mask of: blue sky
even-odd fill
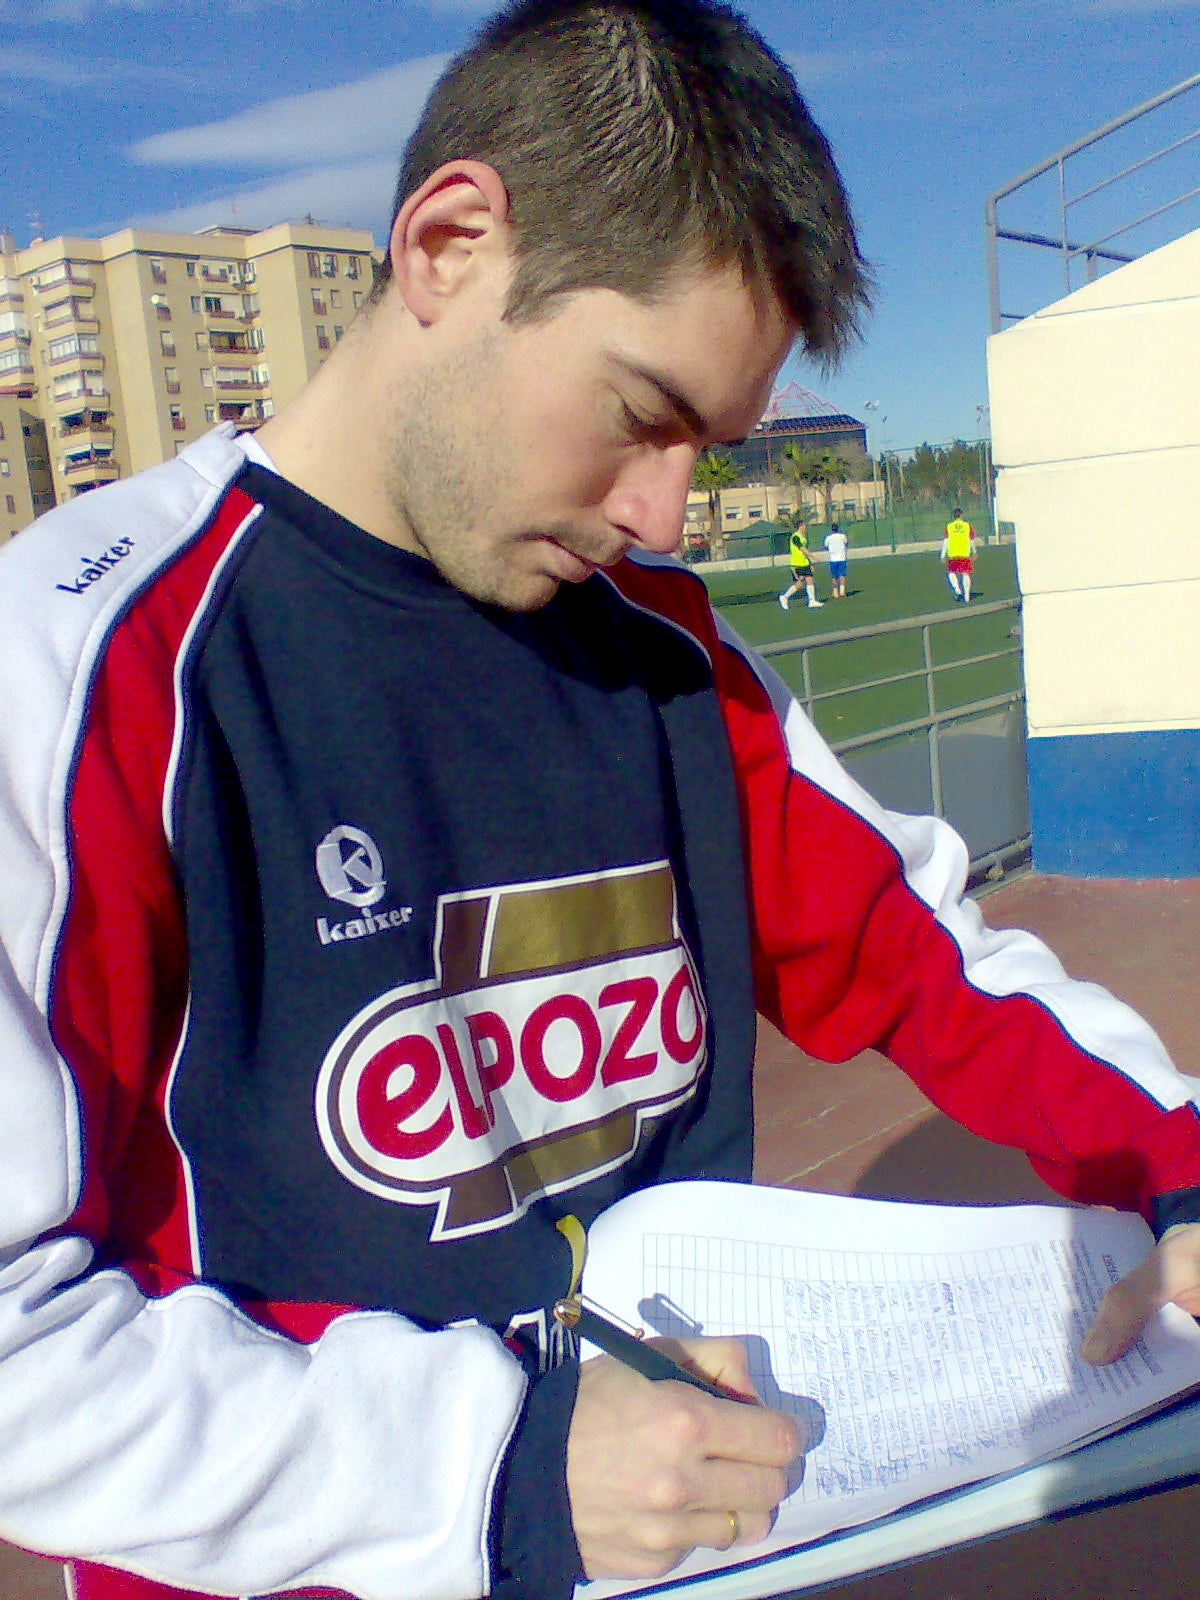
[[[254,227],[305,215],[385,233],[397,153],[444,55],[462,44],[487,7],[468,0],[0,0],[0,224],[26,245],[37,223],[46,234],[95,236],[135,223],[190,229],[221,220]],[[793,361],[785,373],[873,423],[872,447],[977,436],[986,394],[984,343],[989,326],[982,222],[986,196],[1067,144],[1200,70],[1200,0],[825,0],[748,0],[742,8],[790,63],[844,171],[880,292],[862,344],[832,377]],[[1021,313],[1056,297],[1050,262],[1040,260],[1038,281],[1019,262],[1010,277]],[[1023,204],[1008,224],[1052,232],[1055,214],[1047,205]],[[1173,214],[1173,231],[1200,224],[1200,210]],[[1200,162],[1191,146],[1189,176],[1173,192],[1193,187]],[[1196,126],[1198,95],[1184,101]]]

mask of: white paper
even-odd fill
[[[1097,1369],[1079,1360],[1078,1345],[1104,1290],[1146,1254],[1153,1240],[1141,1218],[1106,1211],[1034,1206],[974,1208],[905,1205],[739,1185],[693,1182],[659,1187],[628,1198],[600,1218],[591,1230],[583,1290],[590,1300],[648,1332],[679,1336],[744,1336],[763,1401],[801,1417],[821,1435],[807,1457],[805,1473],[783,1504],[770,1542],[729,1553],[697,1552],[671,1579],[801,1545],[974,1481],[1011,1472],[1078,1446],[1200,1383],[1200,1332],[1191,1318],[1168,1306],[1125,1358]],[[598,1582],[585,1591],[594,1597],[647,1586]]]

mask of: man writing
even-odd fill
[[[6,550],[0,573],[4,729],[0,1182],[0,1532],[73,1559],[79,1600],[291,1591],[361,1597],[565,1595],[579,1576],[661,1574],[694,1548],[760,1539],[803,1441],[791,1419],[597,1360],[579,1365],[547,1314],[569,1283],[561,1216],[585,1223],[629,1189],[678,1177],[748,1178],[755,1007],[828,1060],[877,1044],[968,1126],[1024,1148],[1065,1194],[1143,1209],[1160,1231],[1185,1223],[1105,1305],[1089,1354],[1109,1358],[1166,1298],[1191,1307],[1199,1260],[1200,1133],[1187,1087],[1139,1019],[1098,991],[1070,983],[1035,940],[989,936],[960,894],[966,852],[942,824],[886,814],[850,782],[776,679],[713,619],[702,584],[673,560],[698,451],[750,432],[793,341],[836,354],[865,298],[853,227],[828,150],[778,60],[724,7],[664,0],[527,0],[499,15],[436,88],[403,162],[384,281],[301,398],[249,443],[217,431],[165,467],[58,511]],[[681,1354],[731,1392],[749,1392],[739,1346],[700,1339]],[[104,578],[73,594],[59,576],[121,542]]]

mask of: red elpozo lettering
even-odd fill
[[[707,1060],[706,1015],[694,964],[679,929],[674,882],[668,862],[602,874],[444,897],[438,903],[434,940],[434,980],[380,995],[348,1024],[327,1053],[317,1080],[316,1113],[323,1146],[339,1171],[356,1186],[398,1204],[438,1205],[430,1239],[451,1238],[502,1227],[541,1195],[570,1189],[630,1159],[646,1120],[661,1116],[692,1094]]]

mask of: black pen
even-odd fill
[[[688,1384],[718,1398],[749,1403],[745,1397],[729,1391],[689,1370],[660,1350],[622,1328],[571,1296],[559,1301],[552,1307],[555,1319],[614,1358],[651,1381],[676,1381]]]

